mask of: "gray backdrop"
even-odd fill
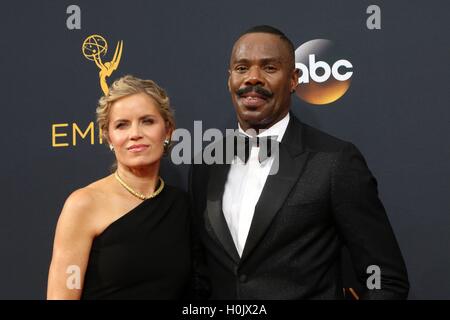
[[[84,130],[95,117],[96,102],[101,94],[96,65],[81,55],[81,44],[88,35],[99,34],[108,40],[109,50],[104,62],[111,58],[117,41],[123,40],[124,46],[120,65],[107,82],[126,74],[153,79],[167,89],[175,109],[178,127],[193,130],[193,120],[203,120],[203,128],[234,128],[236,121],[227,88],[227,66],[231,46],[240,32],[255,24],[271,24],[283,30],[297,47],[308,40],[324,38],[339,44],[353,65],[354,73],[349,91],[336,102],[323,106],[310,105],[294,96],[293,111],[301,120],[343,139],[354,142],[361,150],[379,183],[379,190],[406,261],[411,283],[410,299],[450,299],[450,146],[449,73],[450,35],[448,21],[449,1],[324,1],[129,1],[15,1],[2,4],[0,16],[1,48],[0,52],[2,125],[0,240],[0,299],[44,299],[55,225],[65,199],[72,191],[108,174],[113,157],[104,145],[78,137],[76,147],[72,143],[72,123]],[[173,166],[166,159],[162,175],[171,183],[186,188],[187,165]],[[381,9],[381,30],[368,30],[366,7],[376,3]],[[68,30],[66,8],[75,3],[81,8],[81,30]],[[68,123],[56,130],[68,136],[56,138],[58,142],[68,142],[68,147],[52,147],[52,125]]]

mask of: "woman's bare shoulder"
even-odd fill
[[[73,191],[66,200],[60,216],[60,220],[64,220],[67,224],[76,227],[81,225],[85,226],[95,228],[96,220],[98,220],[98,213],[103,206],[107,198],[109,185],[108,181],[108,177],[96,181],[82,188]]]

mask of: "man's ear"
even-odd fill
[[[228,91],[231,92],[230,81],[231,75],[231,71],[232,70],[228,69],[228,82],[227,80]]]
[[[294,92],[297,86],[298,86],[299,74],[300,70],[297,68],[295,68],[292,73],[291,80],[291,92]]]

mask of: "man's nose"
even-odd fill
[[[255,85],[259,85],[263,86],[265,84],[264,81],[263,77],[262,77],[260,68],[258,67],[251,67],[249,70],[245,83],[246,85],[250,85],[254,86]]]

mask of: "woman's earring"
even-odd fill
[[[169,145],[170,144],[170,140],[169,139],[165,139],[163,144],[164,154],[167,154]]]
[[[170,141],[169,139],[165,139],[164,142],[164,149],[167,149],[168,145],[169,147]]]
[[[111,144],[110,143],[109,147],[112,152],[114,149],[113,145]]]

